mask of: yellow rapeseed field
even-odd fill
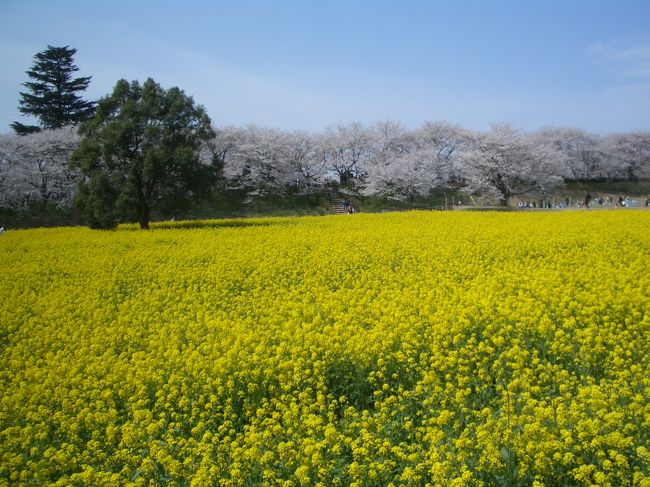
[[[419,212],[218,222],[159,224],[146,233],[125,225],[113,233],[74,228],[10,231],[0,236],[0,485],[138,485],[309,486],[650,485],[650,211],[605,210],[592,212],[502,213]]]

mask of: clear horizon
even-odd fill
[[[178,86],[206,108],[215,126],[254,124],[262,126],[318,131],[335,124],[356,121],[366,124],[388,119],[398,121],[413,129],[427,120],[445,120],[473,130],[485,130],[492,122],[508,122],[521,129],[532,130],[546,126],[570,126],[597,133],[650,130],[650,1],[519,1],[402,1],[310,2],[306,1],[140,2],[85,3],[80,1],[4,1],[0,9],[0,133],[10,132],[10,122],[34,123],[17,110],[19,95],[35,54],[50,45],[75,47],[78,76],[93,76],[85,99],[97,99],[109,93],[119,78],[144,81],[149,76],[165,87]]]

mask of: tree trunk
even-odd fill
[[[49,199],[50,194],[48,190],[48,180],[47,176],[43,176],[41,179],[40,193],[41,195],[41,202],[43,207],[46,207]]]
[[[145,204],[141,205],[139,221],[140,229],[144,229],[149,230],[150,212],[149,207]]]
[[[143,183],[143,178],[140,172],[135,172],[135,178],[137,186],[137,197],[138,205],[139,221],[140,229],[149,229],[150,209],[146,195],[146,189]]]
[[[507,207],[509,202],[510,192],[508,186],[504,180],[503,176],[501,174],[497,174],[496,179],[496,188],[499,192],[498,201],[499,205]]]
[[[339,174],[340,185],[343,187],[350,188],[353,186],[353,180],[354,176],[352,172],[348,171],[345,171]]]

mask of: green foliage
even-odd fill
[[[29,91],[20,93],[19,109],[21,113],[37,117],[40,123],[40,127],[15,122],[10,125],[19,136],[37,132],[40,128],[49,129],[61,128],[67,125],[74,125],[88,119],[93,115],[96,103],[83,100],[77,93],[85,90],[90,82],[91,77],[84,77],[72,78],[73,73],[80,69],[73,64],[73,57],[77,50],[68,46],[62,47],[49,46],[46,50],[35,55],[33,67],[25,73],[32,81],[22,83]]]
[[[39,132],[41,130],[39,126],[30,125],[26,125],[18,122],[14,122],[10,124],[11,127],[17,135],[27,135]]]
[[[620,194],[634,196],[640,196],[650,194],[650,180],[637,179],[639,180],[615,180],[617,181],[603,180],[568,181],[566,185],[566,190],[581,193],[585,192],[598,193]]]
[[[89,227],[95,229],[113,229],[117,226],[118,220],[118,215],[117,208],[105,203],[108,201],[117,201],[119,196],[116,186],[105,172],[97,171],[94,175],[87,183],[81,184],[78,192],[75,196],[75,204],[84,210],[86,221]]]
[[[35,201],[27,205],[16,208],[4,206],[0,206],[0,226],[6,229],[19,229],[41,227],[75,226],[83,224],[84,220],[83,216],[76,207],[59,204],[52,201],[45,203],[41,201]]]
[[[214,135],[210,125],[210,120],[202,106],[196,106],[192,98],[176,87],[166,90],[149,78],[142,86],[137,82],[118,81],[112,94],[101,99],[94,117],[80,126],[81,143],[71,157],[71,165],[81,171],[86,178],[80,185],[77,203],[85,210],[89,226],[99,228],[114,228],[120,220],[138,221],[141,228],[148,228],[152,211],[169,213],[187,208],[191,200],[208,195],[216,180],[218,164],[200,162],[200,152]]]

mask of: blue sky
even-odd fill
[[[34,54],[51,45],[76,47],[79,74],[94,77],[85,97],[94,100],[110,92],[118,78],[142,80],[150,76],[165,87],[178,86],[206,108],[216,126],[250,123],[288,129],[320,130],[331,125],[356,121],[367,123],[392,118],[414,128],[426,120],[446,120],[474,130],[488,129],[490,122],[510,122],[520,129],[531,130],[545,126],[572,126],[599,133],[650,129],[650,0],[452,1],[353,1],[150,1],[0,0],[0,132],[8,132],[11,121],[31,122],[17,111],[18,95]]]

